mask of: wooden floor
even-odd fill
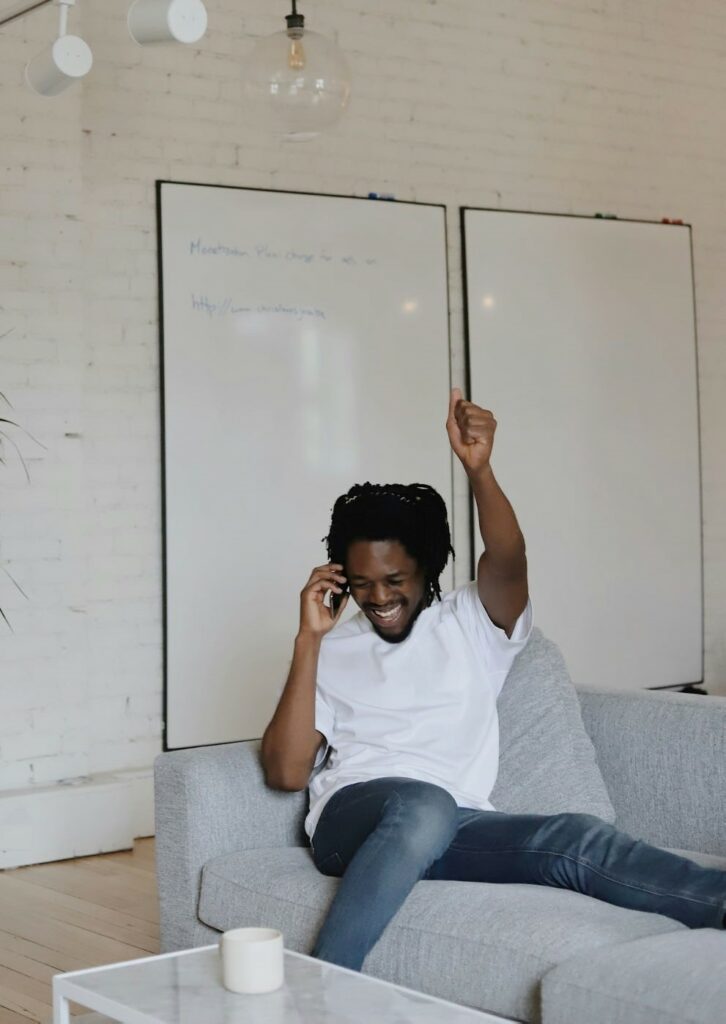
[[[15,869],[0,871],[0,1024],[26,1024],[30,1021],[46,1024],[52,1017],[51,979],[55,973],[131,959],[159,952],[159,936],[153,839],[136,840],[134,850]]]

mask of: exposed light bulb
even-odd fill
[[[298,71],[304,70],[306,59],[305,51],[302,43],[302,39],[305,31],[304,24],[304,17],[297,12],[296,0],[293,0],[292,13],[286,17],[287,35],[290,40],[288,54],[288,65],[291,70]]]
[[[255,122],[283,135],[287,139],[300,141],[313,138],[336,122],[347,107],[350,95],[350,73],[346,60],[334,41],[306,29],[304,16],[297,11],[296,0],[292,0],[292,12],[286,18],[285,30],[260,38],[248,58],[245,70],[245,95],[250,116]]]
[[[305,51],[301,39],[297,38],[291,38],[288,56],[288,66],[293,70],[303,70],[305,67]]]

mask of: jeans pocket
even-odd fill
[[[329,876],[341,877],[344,871],[344,866],[341,857],[336,851],[321,860],[316,860],[316,867],[322,873]]]

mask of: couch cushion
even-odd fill
[[[618,908],[577,893],[548,887],[439,881],[420,881],[366,960],[364,972],[437,996],[521,1020],[539,1020],[539,983],[544,974],[563,961],[584,951],[665,932],[685,930],[682,924],[662,916]],[[199,916],[205,924],[221,931],[240,926],[269,926],[283,931],[286,947],[309,954],[339,881],[318,873],[308,850],[300,848],[246,850],[209,860],[203,871]]]
[[[582,722],[579,699],[558,647],[544,637],[540,630],[534,629],[528,643],[515,660],[498,700],[500,727],[500,757],[498,778],[491,796],[492,806],[505,812],[551,814],[562,812],[579,812],[593,814],[611,823],[615,821],[615,813],[597,763],[595,750]]]
[[[672,848],[666,848],[670,852],[675,854],[692,860],[701,866],[711,868],[716,868],[726,872],[726,857],[694,851]]]
[[[657,1024],[722,1024],[726,1017],[726,932],[711,929],[695,929],[650,936],[582,955],[560,965],[545,977],[542,987],[543,1024]]]

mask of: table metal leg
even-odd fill
[[[70,1024],[69,1011],[69,1003],[67,998],[57,991],[55,984],[53,985],[53,1024]]]

